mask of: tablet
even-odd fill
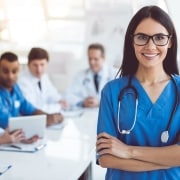
[[[37,135],[41,138],[45,136],[44,135],[46,127],[46,120],[47,116],[45,115],[32,115],[30,116],[26,116],[10,117],[9,120],[9,128],[10,132],[15,130],[18,129],[22,129],[24,132],[27,139],[33,137],[31,136]]]

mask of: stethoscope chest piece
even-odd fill
[[[167,143],[167,142],[169,138],[169,132],[167,131],[163,131],[161,135],[161,142],[163,143]]]

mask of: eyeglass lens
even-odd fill
[[[152,39],[154,44],[158,46],[163,46],[167,44],[170,37],[169,35],[161,34],[156,34],[152,36],[146,35],[147,34],[138,33],[140,34],[135,34],[133,37],[134,43],[137,45],[141,46],[145,45],[150,41],[148,40]]]

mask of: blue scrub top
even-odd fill
[[[15,84],[11,93],[2,87],[0,87],[0,127],[5,129],[8,125],[8,121],[9,117],[16,117],[22,115],[31,115],[35,112],[36,108],[25,99],[20,89],[17,84]]]
[[[138,93],[138,101],[137,118],[136,123],[133,129],[129,135],[119,134],[117,126],[118,102],[118,97],[121,90],[126,87],[128,83],[129,77],[125,76],[125,77],[108,82],[102,91],[98,119],[97,134],[105,132],[119,139],[123,142],[129,145],[140,146],[159,147],[166,146],[178,143],[179,144],[176,140],[177,135],[180,133],[180,102],[178,105],[176,112],[173,117],[173,120],[169,132],[170,137],[167,143],[161,143],[161,134],[167,127],[168,122],[176,100],[175,86],[171,79],[168,83],[159,97],[155,103],[152,102],[144,89],[137,79],[133,76],[131,84],[135,87]],[[148,180],[146,179],[153,180],[180,180],[180,167],[175,167],[168,169],[162,170],[158,170],[143,172],[131,172],[108,168],[106,175],[106,180]],[[132,90],[127,90],[124,94],[122,99],[119,120],[119,127],[121,131],[123,129],[128,130],[132,127],[134,119],[135,107],[135,100],[134,95]],[[180,97],[180,76],[175,76],[174,78],[178,87],[178,97]]]

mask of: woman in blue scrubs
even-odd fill
[[[106,179],[109,180],[159,180],[180,180],[180,105],[179,101],[180,93],[180,79],[177,64],[177,38],[174,26],[168,14],[156,6],[147,6],[140,9],[134,16],[130,22],[125,37],[124,52],[122,65],[120,69],[120,78],[114,80],[107,83],[102,91],[99,111],[97,133],[98,134],[96,146],[98,163],[103,167],[107,168]],[[134,88],[125,88],[130,86]]]

